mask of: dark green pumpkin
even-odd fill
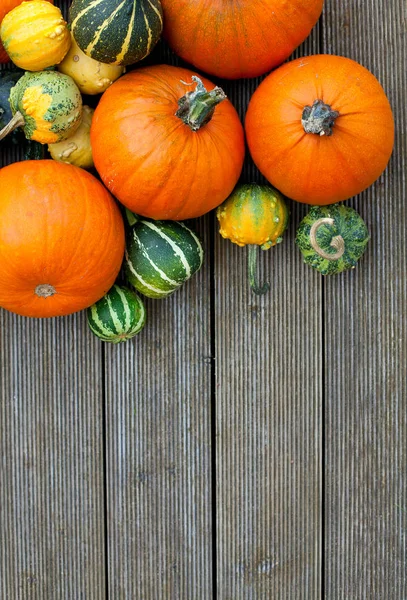
[[[128,282],[141,293],[150,298],[163,298],[173,293],[196,272],[201,268],[203,260],[203,249],[199,239],[194,232],[181,222],[173,221],[156,221],[145,219],[139,219],[128,233],[125,254],[125,272]]]
[[[87,319],[90,330],[103,341],[114,343],[119,343],[132,338],[139,333],[145,324],[146,318],[146,314],[143,302],[139,296],[133,291],[124,286],[120,286],[115,284],[104,297],[87,309]]]
[[[87,0],[73,0],[70,7],[69,16],[72,34],[77,44],[86,55],[103,63],[126,66],[137,62],[149,55],[161,36],[163,25],[163,15],[160,0],[95,0],[91,2]]]
[[[355,267],[365,250],[370,236],[365,223],[359,214],[353,208],[336,204],[328,206],[313,206],[301,222],[297,230],[295,241],[303,256],[305,262],[324,275],[336,274]]]

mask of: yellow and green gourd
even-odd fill
[[[270,288],[269,282],[259,287],[256,281],[257,246],[266,251],[282,241],[282,236],[287,227],[289,216],[289,211],[283,196],[271,186],[252,183],[238,185],[232,193],[217,209],[216,214],[220,227],[219,232],[221,236],[240,246],[248,246],[248,267],[250,287],[257,294],[265,294]]]
[[[55,71],[26,72],[11,89],[9,100],[13,118],[0,132],[0,140],[17,127],[22,127],[26,138],[45,144],[55,143],[67,138],[74,133],[80,124],[82,115],[82,97],[79,90],[74,82],[70,77]]]
[[[128,234],[126,244],[124,267],[126,277],[128,281],[134,288],[147,297],[158,299],[167,297],[179,288],[194,274],[202,267],[204,252],[200,241],[195,233],[182,222],[151,220],[133,216],[135,221]]]
[[[0,26],[0,37],[5,49],[13,63],[24,70],[33,71],[39,71],[59,63],[69,50],[71,43],[71,36],[60,9],[46,0],[32,0],[23,2],[6,14]]]
[[[126,66],[137,62],[149,55],[160,38],[163,27],[163,14],[160,0],[92,0],[73,0],[70,7],[69,17],[72,33],[78,45],[86,55],[103,63]]]
[[[349,269],[353,269],[365,251],[370,236],[366,224],[356,210],[341,204],[335,204],[327,206],[313,206],[301,222],[296,233],[296,243],[306,263],[324,275],[337,274]]]
[[[143,301],[134,291],[123,285],[114,284],[107,294],[94,304],[87,309],[87,320],[89,328],[97,337],[103,341],[114,343],[120,343],[132,338],[142,330],[146,321],[146,313]]]

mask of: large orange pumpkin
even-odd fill
[[[283,62],[308,35],[320,16],[323,5],[323,0],[171,0],[161,0],[164,16],[164,36],[174,51],[185,60],[206,73],[220,77],[233,79],[258,76],[267,72]]]
[[[124,225],[119,209],[110,194],[96,178],[81,168],[51,160],[14,162],[0,170],[0,306],[18,314],[31,317],[50,317],[69,314],[86,308],[102,297],[112,286],[119,272],[124,254]]]
[[[281,66],[264,79],[251,98],[246,115],[245,126],[249,150],[256,165],[270,183],[286,196],[299,202],[317,205],[327,205],[350,198],[367,188],[381,175],[391,156],[394,140],[394,125],[391,107],[383,89],[373,74],[360,64],[348,58],[329,55],[316,55],[298,59]]]
[[[94,163],[104,183],[117,199],[133,212],[154,219],[169,220],[181,220],[200,216],[221,204],[233,189],[240,175],[244,157],[244,131],[236,110],[221,90],[205,79],[199,80],[194,73],[186,69],[164,65],[136,69],[121,77],[104,92],[95,110],[91,128],[91,141]]]
[[[0,5],[0,24],[7,13],[17,6],[21,4],[23,0],[1,0]],[[0,63],[6,63],[10,61],[10,57],[8,55],[1,42],[0,43]],[[53,0],[48,0],[49,2],[54,3]]]

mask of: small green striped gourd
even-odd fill
[[[73,0],[70,7],[69,16],[72,35],[80,49],[88,56],[103,63],[114,65],[131,65],[143,59],[151,52],[161,36],[163,25],[163,14],[160,0]]]
[[[194,232],[181,222],[173,221],[154,221],[146,219],[139,219],[131,229],[127,237],[124,266],[126,276],[130,284],[147,297],[159,299],[167,296],[173,293],[195,273],[199,270],[203,262],[203,250],[200,240]]]
[[[365,223],[357,211],[350,207],[335,204],[328,206],[313,206],[301,222],[297,230],[295,241],[304,258],[304,262],[324,275],[336,274],[355,267],[365,250],[370,236]]]
[[[141,331],[145,324],[146,318],[146,313],[143,301],[134,291],[129,289],[125,286],[120,286],[115,284],[104,297],[87,309],[87,319],[90,330],[99,338],[104,341],[114,343],[122,342],[132,338]]]

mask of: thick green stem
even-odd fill
[[[257,259],[257,255],[260,248],[256,245],[252,244],[248,246],[248,266],[249,280],[250,286],[252,290],[255,294],[260,295],[264,294],[268,292],[270,288],[270,283],[266,282],[260,287],[257,282],[256,273]]]
[[[324,136],[322,135],[331,136],[333,132],[332,129],[335,123],[335,119],[339,116],[339,112],[332,110],[332,108],[321,100],[315,100],[312,106],[305,106],[303,110],[301,122],[305,132]]]
[[[213,115],[215,108],[222,100],[226,99],[226,95],[221,88],[217,86],[208,93],[202,82],[197,76],[192,76],[192,80],[197,83],[195,91],[188,92],[178,100],[179,108],[175,114],[178,117],[194,131],[196,131],[209,122]]]
[[[18,111],[17,111],[9,122],[4,128],[0,130],[0,141],[4,138],[18,127],[22,126],[26,123],[25,122],[23,115]]]

